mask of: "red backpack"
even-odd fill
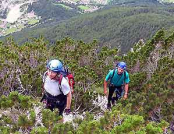
[[[67,78],[71,89],[71,93],[74,93],[74,88],[75,84],[74,77],[71,73],[68,73],[66,77]]]

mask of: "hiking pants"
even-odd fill
[[[66,106],[67,99],[66,95],[61,94],[61,95],[56,96],[52,96],[52,95],[46,92],[44,95],[45,96],[46,104],[46,108],[50,109],[52,111],[56,108],[60,109],[59,110],[59,116],[62,116],[63,114],[63,112]]]
[[[108,103],[109,104],[111,104],[111,100],[113,104],[114,101],[116,101],[122,97],[124,93],[124,91],[122,87],[122,86],[117,87],[112,85],[110,85],[109,88]],[[114,97],[112,97],[114,92],[115,92],[116,96]]]

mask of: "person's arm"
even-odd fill
[[[73,82],[71,79],[70,81],[69,85],[70,84],[71,91],[72,95],[74,93]]]
[[[65,110],[66,109],[70,109],[71,103],[71,90],[68,82],[63,76],[61,84],[61,89],[63,93],[63,94],[67,96],[67,102]]]
[[[129,83],[125,84],[125,88],[124,99],[127,99],[128,93],[128,88],[129,84],[127,84]]]
[[[107,82],[108,81],[104,80],[104,94],[107,95]]]
[[[104,94],[107,95],[108,95],[107,88],[107,81],[110,80],[110,74],[113,74],[113,71],[110,71],[107,75],[105,79],[104,80]]]
[[[44,87],[42,85],[42,96],[44,93]]]
[[[71,103],[71,97],[72,99],[71,94],[71,90],[67,95],[67,102],[66,109],[70,109]]]

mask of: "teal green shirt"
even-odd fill
[[[129,83],[130,79],[129,80],[129,75],[127,71],[125,71],[125,76],[124,73],[120,74],[120,76],[117,72],[117,69],[115,69],[115,72],[114,77],[113,74],[114,70],[109,71],[109,72],[106,77],[105,80],[107,81],[111,79],[112,75],[113,77],[111,81],[109,82],[111,83],[115,86],[121,86],[125,83]]]

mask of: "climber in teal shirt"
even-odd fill
[[[129,82],[130,81],[128,72],[126,70],[126,63],[124,62],[119,62],[117,66],[119,68],[110,71],[107,75],[104,81],[104,94],[108,95],[107,94],[107,83],[110,79],[109,90],[108,101],[107,108],[110,109],[111,107],[111,100],[113,105],[114,105],[115,101],[116,101],[122,97],[123,95],[125,100],[126,99],[127,99],[128,92],[128,88]],[[116,93],[116,97],[112,97],[114,92]]]

